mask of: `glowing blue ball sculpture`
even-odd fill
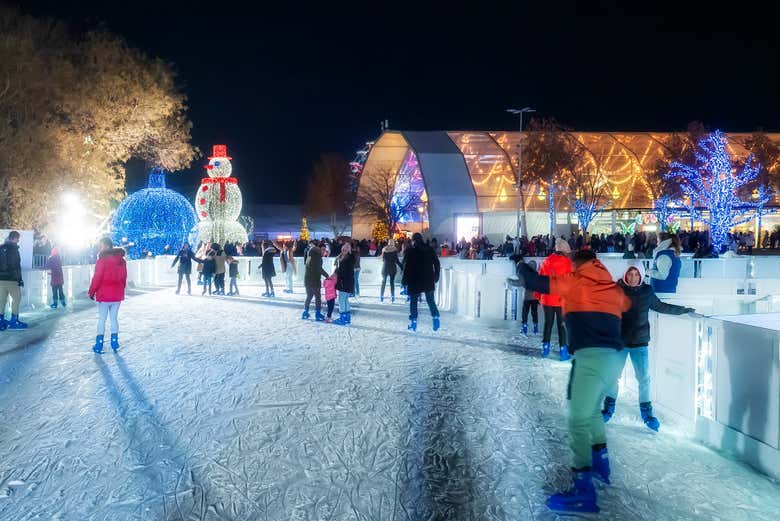
[[[111,235],[115,244],[126,246],[130,258],[139,258],[149,254],[156,255],[177,252],[183,243],[187,241],[190,233],[198,220],[193,207],[186,198],[174,191],[166,188],[164,169],[154,168],[148,177],[148,187],[128,196],[119,206],[112,220]]]

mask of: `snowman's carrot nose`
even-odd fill
[[[207,170],[211,170],[213,169],[213,165],[209,164],[210,165],[205,165],[205,167]]]

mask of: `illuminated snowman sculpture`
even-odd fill
[[[213,155],[209,157],[209,164],[205,166],[209,177],[203,179],[195,199],[195,206],[200,222],[197,226],[199,241],[223,245],[227,242],[245,242],[247,238],[247,233],[243,226],[237,222],[242,208],[242,195],[237,183],[237,178],[231,177],[232,171],[231,157],[227,155],[226,145],[213,145]]]

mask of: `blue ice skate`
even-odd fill
[[[103,354],[104,335],[98,335],[97,334],[95,343],[92,349],[94,353],[99,354]]]
[[[416,331],[417,329],[417,319],[413,318],[414,319],[410,319],[410,322],[407,328],[411,331]]]
[[[567,347],[566,345],[562,345],[561,347],[560,345],[560,361],[567,361],[571,359],[572,358],[568,351]]]
[[[320,311],[316,311],[315,315],[315,319],[318,323],[319,322],[325,321],[325,317]]]
[[[304,310],[301,317],[302,320],[307,320],[310,318],[310,314],[309,310]]]
[[[653,411],[651,402],[644,402],[640,404],[640,412],[643,420],[646,426],[652,430],[658,432],[660,427],[660,422],[657,418],[653,416]]]
[[[572,488],[564,492],[550,496],[546,503],[551,510],[562,513],[573,513],[584,512],[595,513],[599,512],[596,493],[592,480],[592,472],[587,470],[582,471],[574,471],[574,476]]]
[[[18,315],[12,315],[10,320],[7,324],[7,329],[12,330],[22,330],[28,328],[28,324],[20,321],[18,318]]]
[[[616,402],[615,398],[607,396],[604,401],[603,408],[601,412],[605,423],[609,422],[613,415],[614,415]]]
[[[110,339],[110,344],[113,351],[115,352],[119,349],[118,334],[111,334]]]
[[[550,343],[545,341],[542,345],[542,352],[541,356],[544,358],[548,357],[550,353]]]
[[[525,336],[527,336],[528,332],[528,324],[523,322],[521,327],[522,329],[522,334]]]
[[[609,477],[611,472],[608,456],[608,452],[606,446],[600,447],[602,448],[592,450],[592,461],[593,477],[602,481],[606,484],[611,484]]]
[[[440,328],[440,317],[438,316],[434,316],[432,320],[433,322],[433,327],[432,325],[433,331],[438,331]]]

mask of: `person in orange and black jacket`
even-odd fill
[[[567,274],[546,276],[538,274],[524,264],[518,265],[518,275],[526,289],[546,294],[560,295],[563,299],[563,315],[569,335],[569,346],[573,359],[568,389],[569,413],[568,424],[574,458],[574,485],[570,490],[550,497],[547,502],[548,507],[559,512],[582,511],[597,512],[596,493],[592,480],[594,476],[608,482],[610,473],[606,442],[606,433],[601,412],[601,401],[609,388],[619,377],[625,361],[621,331],[621,317],[631,306],[631,301],[612,279],[609,272],[592,251],[579,251],[573,257],[574,272]]]
[[[571,358],[567,346],[566,330],[562,317],[562,297],[558,294],[542,293],[540,298],[544,314],[544,321],[542,345],[542,357],[547,357],[550,352],[550,343],[553,323],[557,321],[558,338],[560,353],[560,360],[565,361]],[[552,276],[562,276],[572,272],[572,264],[569,258],[570,248],[565,240],[558,238],[555,243],[555,251],[544,260],[539,270],[539,275]]]

